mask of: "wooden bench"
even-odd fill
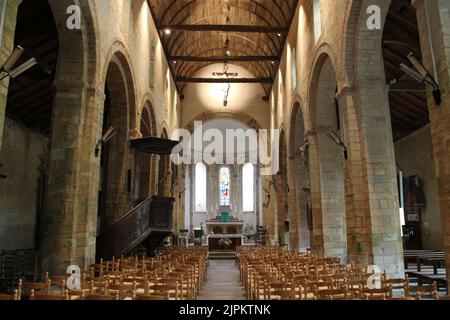
[[[408,264],[411,263],[417,263],[417,259],[419,256],[423,256],[427,254],[432,254],[438,252],[437,250],[404,250],[404,258],[405,268],[408,269]]]
[[[447,281],[446,276],[447,275],[443,274],[434,275],[436,274],[431,274],[428,272],[410,271],[406,273],[408,274],[408,276],[417,278],[418,280],[418,284],[421,285],[424,283],[433,284],[431,283],[436,282],[438,286],[438,289],[442,287],[446,289],[448,295],[447,285]]]
[[[437,252],[435,253],[430,253],[419,255],[417,258],[417,269],[420,273],[423,264],[424,265],[428,265],[433,266],[434,274],[437,275],[438,273],[438,269],[445,265],[445,256],[444,252]]]

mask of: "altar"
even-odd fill
[[[243,233],[244,225],[244,221],[239,220],[232,217],[225,219],[221,216],[211,220],[206,221],[207,233],[208,244],[210,252],[217,251],[235,251],[237,247],[243,245],[244,237]]]

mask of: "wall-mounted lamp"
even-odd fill
[[[333,130],[331,130],[327,133],[327,137],[334,142],[339,146],[340,146],[344,153],[344,156],[347,161],[348,158],[348,152],[347,148],[345,144],[342,140],[340,136]]]
[[[410,61],[414,67],[413,69],[404,63],[401,63],[400,66],[401,70],[402,70],[411,77],[420,83],[425,84],[431,85],[434,89],[433,91],[433,95],[436,105],[440,106],[442,102],[442,98],[440,89],[438,84],[436,80],[432,77],[430,73],[417,58],[413,52],[408,55],[409,62]]]
[[[100,148],[104,143],[106,143],[112,139],[117,133],[117,131],[112,127],[110,127],[103,135],[101,139],[97,142],[95,150],[95,156],[97,157],[99,156]]]
[[[14,79],[31,68],[37,64],[39,62],[33,57],[28,60],[24,63],[17,67],[18,68],[13,69],[15,65],[25,52],[25,51],[21,46],[17,46],[5,62],[0,68],[0,72],[5,74],[0,78],[0,81],[10,76]]]

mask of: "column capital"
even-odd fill
[[[341,101],[341,99],[349,95],[351,95],[355,93],[356,92],[356,88],[353,86],[349,86],[347,85],[339,89],[335,96],[338,101]]]
[[[141,133],[137,128],[134,128],[129,131],[130,140],[131,139],[138,139],[143,138],[143,137]]]

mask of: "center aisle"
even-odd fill
[[[198,297],[198,300],[245,300],[245,292],[243,287],[240,282],[240,274],[234,260],[211,260],[209,263],[208,274],[206,278],[206,281]]]

